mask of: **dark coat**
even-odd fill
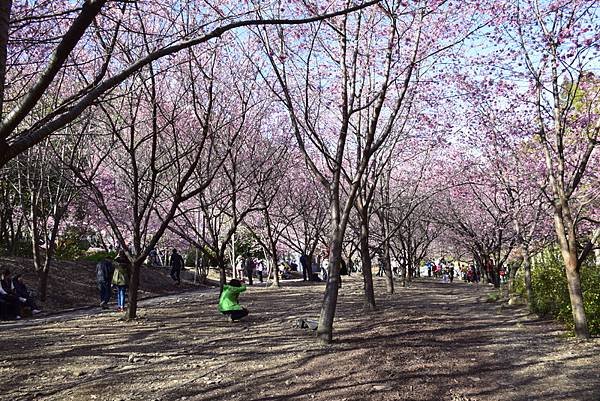
[[[106,259],[96,264],[96,280],[98,284],[105,283],[110,284],[113,274],[114,268],[112,262]]]

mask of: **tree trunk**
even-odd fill
[[[10,24],[10,17],[12,5],[12,0],[3,0],[0,5],[0,121],[4,121],[4,105],[6,81],[7,57],[7,49],[9,40]],[[7,144],[6,143],[5,138],[0,138],[0,151],[4,152]]]
[[[38,283],[39,298],[42,302],[46,300],[48,278],[49,274],[50,264],[54,257],[56,249],[56,242],[58,235],[61,220],[65,213],[54,213],[54,223],[50,234],[50,238],[46,238],[46,250],[43,267],[38,271],[39,285]]]
[[[494,286],[494,288],[500,288],[500,279],[499,270],[502,267],[493,262],[491,262],[490,266],[490,270],[492,278],[492,282]]]
[[[216,257],[219,270],[219,276],[220,290],[221,292],[223,288],[226,283],[227,280],[226,271],[225,261],[223,255],[219,252]],[[236,270],[236,266],[234,264],[233,268],[234,272]]]
[[[330,343],[332,339],[333,320],[335,315],[339,285],[339,271],[342,248],[343,232],[337,226],[333,232],[329,256],[328,276],[325,294],[321,309],[317,332],[317,338],[324,343]]]
[[[407,267],[406,262],[404,259],[401,263],[400,273],[401,275],[401,284],[403,288],[405,288],[407,284]]]
[[[574,322],[576,336],[580,338],[589,338],[590,336],[585,313],[579,268],[577,261],[577,255],[575,251],[571,252],[563,250],[562,254],[565,261],[566,273],[568,284],[569,294],[572,307],[572,311]]]
[[[131,272],[130,272],[128,294],[128,308],[126,316],[127,320],[132,320],[136,318],[137,314],[138,295],[140,272],[140,267],[143,262],[143,259],[137,259],[130,263]]]
[[[383,257],[385,265],[385,270],[384,270],[386,277],[386,287],[388,294],[394,294],[394,288],[393,273],[391,263],[391,258],[390,251],[389,240],[385,240],[384,244],[384,248]]]
[[[47,273],[45,278],[44,276],[44,267],[41,260],[42,258],[40,246],[38,216],[35,204],[37,200],[32,193],[31,200],[31,210],[30,215],[31,221],[30,225],[31,231],[31,240],[32,252],[34,268],[38,276],[38,292],[40,301],[46,301]]]
[[[49,272],[49,262],[48,265],[43,268],[42,270],[38,271],[38,296],[39,300],[43,302],[46,300],[47,294],[47,287]]]
[[[372,264],[369,249],[369,235],[368,216],[366,208],[362,208],[360,211],[360,224],[361,228],[360,233],[360,237],[361,259],[363,268],[362,270],[364,285],[364,309],[370,311],[374,311],[376,308],[372,272]]]
[[[529,247],[525,244],[523,247],[523,254],[524,258],[523,263],[525,283],[527,297],[528,303],[528,307],[530,311],[533,311],[535,303],[535,298],[532,286],[531,269],[532,265],[531,261],[532,259],[529,251]]]
[[[516,279],[516,274],[518,271],[522,263],[524,263],[524,260],[519,263],[519,264],[515,263],[511,265],[509,265],[509,271],[508,288],[508,292],[509,298],[514,292],[514,287]]]
[[[272,287],[280,288],[280,285],[277,262],[278,257],[277,253],[276,246],[272,246],[271,253],[272,260],[273,266],[273,282]]]
[[[565,266],[567,280],[576,336],[579,338],[589,338],[590,334],[585,313],[579,268],[577,236],[567,200],[562,193],[559,193],[560,202],[555,204],[554,217],[554,224],[562,256]]]

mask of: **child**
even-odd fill
[[[240,305],[238,301],[239,293],[246,291],[246,286],[242,285],[240,281],[236,279],[231,279],[228,285],[224,285],[219,301],[218,309],[222,313],[228,316],[230,321],[238,321],[248,315],[248,310]]]

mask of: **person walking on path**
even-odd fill
[[[255,265],[254,261],[252,257],[247,257],[245,261],[245,271],[248,278],[248,283],[249,285],[253,285],[253,274],[255,269]]]
[[[180,278],[180,273],[184,266],[184,261],[182,256],[178,253],[176,249],[173,249],[172,251],[170,263],[171,268],[170,275],[177,285],[179,285],[181,281]]]
[[[100,295],[100,307],[103,309],[107,309],[111,294],[111,283],[114,270],[113,264],[110,259],[106,258],[96,265],[96,280]]]
[[[240,305],[238,299],[240,294],[246,290],[246,286],[242,285],[240,281],[236,279],[231,279],[228,285],[224,285],[219,301],[218,310],[229,318],[231,322],[238,321],[249,314],[248,310]]]
[[[125,309],[125,305],[126,293],[128,285],[129,279],[129,261],[124,252],[120,251],[115,261],[117,264],[114,270],[112,278],[112,284],[117,287],[117,311],[121,312]]]

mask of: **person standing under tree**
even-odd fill
[[[171,268],[170,275],[177,285],[179,285],[181,281],[180,278],[180,273],[184,266],[184,261],[182,255],[178,254],[176,249],[173,249],[172,251],[170,263]]]
[[[302,268],[303,277],[303,281],[310,281],[312,275],[310,271],[309,272],[310,267],[308,262],[307,257],[304,253],[300,257],[299,261]]]
[[[120,251],[115,261],[117,264],[114,270],[112,280],[112,284],[117,287],[117,311],[120,312],[124,311],[125,307],[126,292],[127,290],[129,279],[129,261],[124,252],[125,251]]]
[[[96,265],[96,280],[100,295],[100,305],[102,309],[107,309],[111,294],[111,282],[114,270],[112,263],[107,257]]]
[[[259,260],[256,264],[256,269],[257,275],[261,284],[262,282],[263,284],[264,261],[263,263],[263,260]]]
[[[255,264],[253,258],[251,257],[247,257],[245,261],[245,271],[248,278],[248,283],[249,285],[253,285],[253,273],[255,268]]]

